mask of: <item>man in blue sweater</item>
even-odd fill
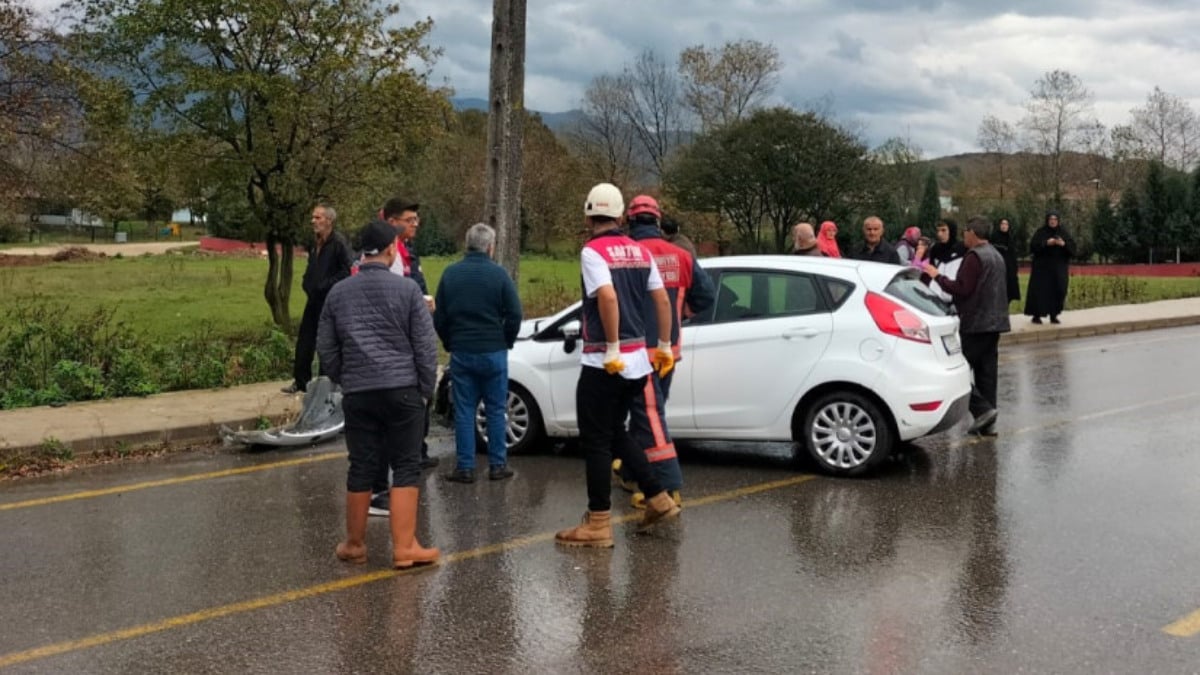
[[[507,357],[518,333],[522,318],[522,309],[515,285],[504,269],[492,261],[496,235],[494,229],[482,222],[467,229],[465,258],[444,270],[436,292],[434,322],[437,333],[451,357],[449,366],[454,400],[456,451],[456,468],[444,477],[451,482],[470,483],[474,482],[475,444],[475,408],[483,401],[487,423],[489,474],[490,480],[504,480],[514,474],[507,464],[507,442],[506,414],[508,379]]]

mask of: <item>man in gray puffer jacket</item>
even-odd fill
[[[350,463],[347,481],[346,521],[347,539],[338,545],[335,553],[340,560],[357,563],[366,562],[365,534],[373,480],[382,461],[391,465],[390,516],[394,566],[399,569],[435,563],[440,553],[436,548],[422,548],[415,536],[425,401],[432,396],[436,382],[437,348],[433,322],[418,285],[412,279],[393,274],[388,270],[396,256],[394,228],[384,221],[373,221],[359,234],[364,257],[358,274],[335,284],[327,298],[319,324],[317,346],[325,374],[342,387],[346,437]]]

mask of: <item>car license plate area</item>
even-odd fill
[[[962,350],[959,334],[954,334],[942,336],[942,340],[944,347],[949,355],[959,354]]]

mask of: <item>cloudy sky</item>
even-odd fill
[[[647,46],[672,59],[686,46],[699,43],[716,46],[732,39],[751,38],[776,44],[784,60],[776,101],[801,106],[831,95],[837,116],[858,121],[873,144],[891,136],[909,137],[931,156],[974,150],[977,126],[986,113],[1016,122],[1033,83],[1042,73],[1059,67],[1077,74],[1095,94],[1097,116],[1107,124],[1122,123],[1155,85],[1187,99],[1200,111],[1200,1],[1178,0],[529,0],[527,46],[527,105],[534,110],[559,111],[577,107],[584,87],[597,73],[616,72]],[[430,16],[436,21],[432,40],[446,50],[434,72],[464,96],[484,96],[487,88],[491,3],[486,0],[416,0],[405,5],[406,17]]]
[[[777,45],[784,63],[774,102],[803,107],[823,97],[831,97],[836,116],[856,122],[873,145],[891,136],[908,137],[931,156],[976,150],[977,124],[988,113],[1016,123],[1034,80],[1057,67],[1079,75],[1095,97],[1097,117],[1107,125],[1124,123],[1155,85],[1186,99],[1200,112],[1200,1],[1190,0],[528,0],[526,106],[550,113],[578,107],[583,89],[591,78],[605,72],[617,73],[646,46],[673,60],[682,48],[696,44],[716,46],[733,39],[751,38]],[[486,97],[491,17],[491,0],[401,0],[402,16],[408,20],[429,16],[436,22],[431,41],[445,50],[434,69],[435,81],[452,86],[460,97]],[[55,0],[33,0],[42,7],[58,4]]]

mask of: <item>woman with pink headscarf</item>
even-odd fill
[[[836,240],[837,230],[836,224],[832,221],[824,221],[820,227],[818,238],[818,247],[827,257],[838,258],[842,257]]]

